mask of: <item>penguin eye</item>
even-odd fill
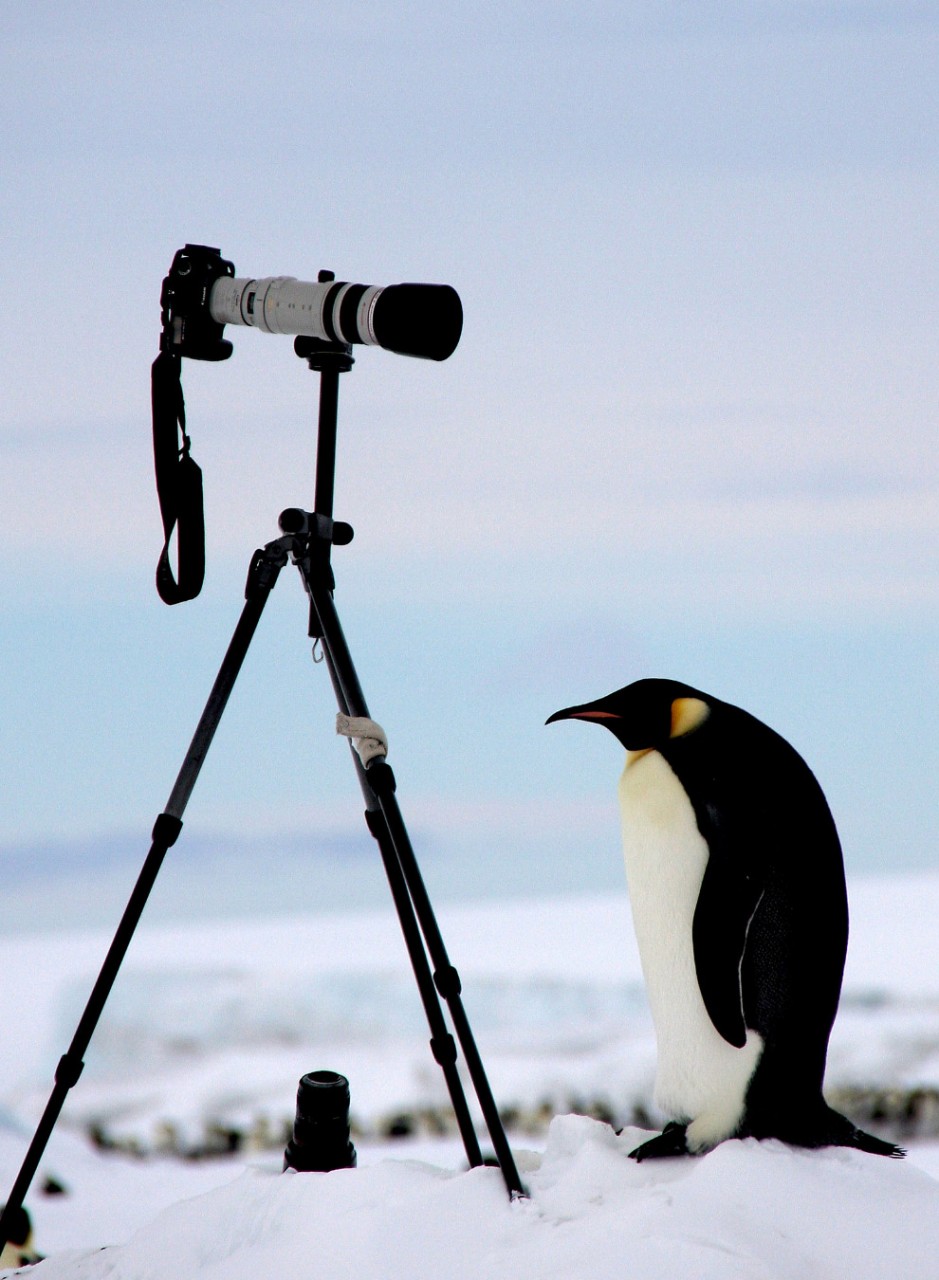
[[[710,713],[710,708],[706,702],[697,698],[686,697],[673,700],[671,707],[671,716],[670,739],[684,736],[696,729],[705,721]]]

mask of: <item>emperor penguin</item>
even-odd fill
[[[862,1131],[826,1104],[821,1093],[829,1038],[839,999],[848,937],[848,913],[842,854],[835,824],[820,785],[800,755],[781,736],[746,711],[675,680],[644,678],[596,701],[558,711],[547,720],[589,720],[608,728],[628,752],[618,791],[629,896],[657,1042],[656,1104],[671,1121],[662,1133],[630,1153],[634,1159],[704,1153],[730,1137],[776,1138],[799,1147],[845,1146],[896,1158],[903,1150]]]
[[[42,1261],[43,1257],[35,1249],[30,1215],[23,1206],[11,1213],[7,1229],[9,1238],[0,1251],[0,1270],[24,1267]]]

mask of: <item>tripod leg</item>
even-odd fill
[[[375,759],[364,771],[368,788],[375,799],[389,843],[415,913],[434,967],[433,979],[436,989],[446,1002],[508,1191],[513,1196],[526,1194],[462,1002],[459,974],[449,960],[395,795],[395,782],[392,770],[383,759]],[[312,572],[310,560],[296,558],[315,613],[341,710],[351,715],[365,717],[369,714],[329,587]]]
[[[69,1048],[61,1058],[54,1076],[54,1087],[0,1218],[0,1250],[5,1244],[12,1217],[22,1205],[70,1089],[77,1083],[84,1066],[85,1054],[168,849],[175,843],[182,827],[182,815],[200,771],[267,600],[287,555],[283,538],[256,552],[249,571],[244,608],[166,807],[154,824],[151,846]]]
[[[435,1060],[441,1066],[469,1164],[472,1168],[483,1164],[483,1159],[458,1070],[456,1045],[446,1025],[414,910],[387,826],[375,795],[368,783],[366,772],[350,743],[350,750],[366,804],[365,818],[370,831],[377,843],[431,1033],[430,1047]],[[348,715],[348,709],[327,647],[324,651],[327,666],[340,709]]]
[[[390,766],[383,760],[374,760],[366,771],[367,779],[377,798],[426,942],[434,968],[434,983],[449,1009],[458,1041],[462,1049],[492,1143],[510,1195],[526,1195],[461,997],[462,986],[458,972],[450,962],[395,795],[395,778]]]
[[[469,1165],[473,1168],[483,1164],[483,1158],[458,1070],[456,1044],[446,1025],[410,898],[382,813],[376,804],[375,808],[366,808],[366,822],[378,845],[431,1033],[430,1047],[434,1058],[442,1070]]]

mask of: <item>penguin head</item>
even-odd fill
[[[712,701],[699,691],[681,682],[647,677],[592,702],[563,709],[551,715],[546,723],[567,719],[578,719],[595,722],[609,729],[628,751],[658,750],[674,739],[683,737],[700,727],[710,715]]]

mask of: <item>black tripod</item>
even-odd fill
[[[310,636],[320,642],[341,714],[368,720],[369,714],[334,603],[330,547],[351,542],[352,528],[333,519],[339,376],[353,366],[350,345],[297,337],[294,348],[320,376],[314,513],[289,508],[280,515],[281,536],[254,553],[248,573],[245,605],[164,811],[156,818],[150,849],[69,1048],[59,1061],[50,1098],[0,1218],[0,1249],[16,1212],[22,1205],[68,1093],[80,1077],[86,1051],[166,853],[181,833],[182,817],[270,593],[283,566],[291,559],[298,569],[310,601]],[[470,1166],[484,1163],[457,1065],[457,1045],[446,1024],[440,1000],[445,1000],[509,1195],[525,1194],[462,1002],[460,977],[449,959],[396,798],[394,773],[381,754],[364,762],[353,749],[352,754],[366,806],[365,817],[370,832],[377,841],[431,1033],[430,1047],[443,1072]]]

